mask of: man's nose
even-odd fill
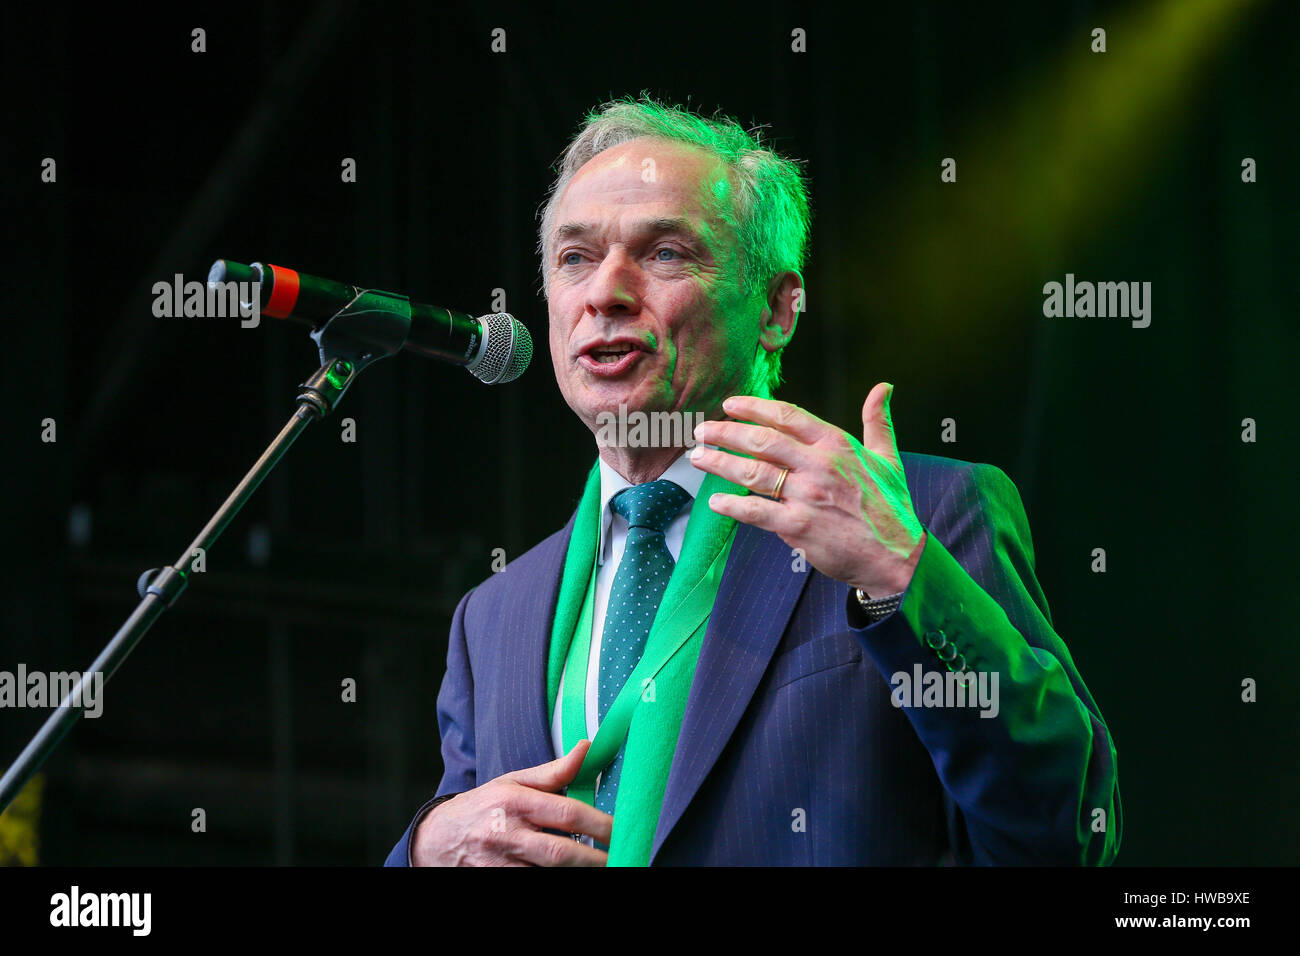
[[[588,309],[596,314],[604,315],[617,314],[623,315],[634,314],[639,311],[641,296],[641,287],[636,265],[624,250],[615,248],[608,253],[588,282],[587,289]]]

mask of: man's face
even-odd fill
[[[700,411],[712,417],[726,396],[749,391],[759,339],[763,297],[745,295],[740,283],[738,247],[731,222],[732,184],[724,165],[709,153],[683,144],[640,137],[596,155],[577,172],[558,201],[546,254],[550,349],[558,384],[571,409],[595,432],[599,412],[617,413],[620,404],[641,411]]]

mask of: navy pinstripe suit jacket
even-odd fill
[[[654,841],[651,864],[864,865],[1005,864],[1103,864],[1112,861],[1121,839],[1121,811],[1114,746],[1104,720],[1050,620],[1048,605],[1036,580],[1029,526],[1015,484],[997,467],[905,453],[901,455],[914,508],[929,536],[900,610],[869,627],[847,586],[810,569],[792,572],[792,551],[777,535],[740,524],[700,653]],[[446,674],[436,703],[445,770],[436,795],[465,791],[510,771],[554,760],[545,695],[547,651],[571,522],[465,596],[453,616]],[[891,675],[946,670],[932,646],[946,642],[963,654],[973,670],[998,673],[998,715],[982,718],[977,708],[894,706]],[[413,822],[388,858],[388,865],[406,865]]]

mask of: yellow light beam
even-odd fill
[[[1118,17],[1097,18],[1096,26],[1106,29],[1107,53],[1091,52],[1091,25],[1073,34],[1059,70],[1036,79],[1006,105],[990,107],[938,155],[926,157],[914,180],[873,211],[857,241],[847,251],[864,285],[847,299],[865,304],[859,322],[888,323],[890,344],[927,350],[932,361],[962,362],[960,349],[932,349],[934,335],[985,335],[1003,323],[1023,321],[1041,297],[1041,282],[1062,277],[1042,275],[1045,252],[1091,236],[1151,175],[1174,128],[1191,112],[1197,71],[1259,0],[1159,0]],[[946,155],[957,159],[957,182],[940,182],[940,162]]]

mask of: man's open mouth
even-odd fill
[[[609,364],[616,363],[630,352],[638,350],[632,343],[620,343],[615,345],[594,347],[585,353],[601,364]]]
[[[579,356],[579,364],[591,374],[604,377],[619,377],[641,361],[642,357],[650,352],[637,341],[626,340],[625,341],[597,342],[584,349]]]

